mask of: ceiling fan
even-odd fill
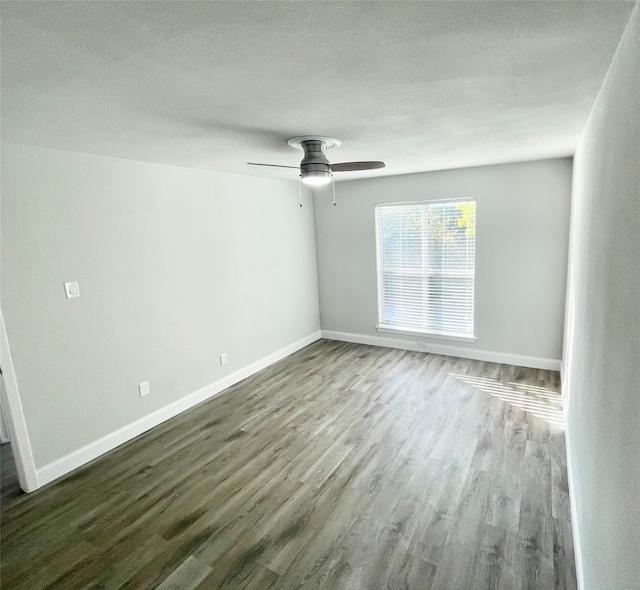
[[[299,169],[301,181],[308,185],[318,186],[330,183],[334,172],[346,172],[384,168],[386,163],[379,161],[347,162],[331,164],[325,154],[325,150],[341,145],[340,140],[319,136],[302,136],[289,139],[287,143],[292,147],[304,150],[304,155],[299,167],[248,162],[249,165],[266,166]]]

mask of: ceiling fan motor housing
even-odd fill
[[[330,175],[331,171],[330,164],[325,154],[325,149],[326,145],[325,141],[319,140],[306,140],[301,142],[302,147],[305,153],[304,157],[301,162],[300,167],[302,175],[306,177],[316,176],[321,177],[326,177]]]

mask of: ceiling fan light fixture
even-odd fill
[[[301,172],[301,180],[304,184],[312,186],[319,186],[329,184],[331,181],[331,175],[329,171],[317,170],[312,171],[305,171]]]

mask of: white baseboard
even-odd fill
[[[231,386],[275,363],[321,338],[321,332],[317,331],[304,338],[269,355],[231,374],[224,378],[186,396],[75,451],[37,470],[37,476],[38,488],[59,478],[143,433],[202,402],[222,392]]]
[[[567,409],[566,404],[564,408],[565,416],[565,422],[567,426],[565,433],[565,443],[567,467],[567,474],[569,493],[570,511],[576,573],[577,585],[578,590],[583,590],[584,586],[583,580],[584,578],[581,539],[580,524],[577,512],[577,503],[575,483],[573,475],[573,467],[571,449],[571,436],[569,426],[566,415]],[[563,399],[566,393],[564,382],[562,382]]]
[[[394,348],[458,357],[525,367],[559,371],[561,366],[560,360],[498,352],[486,351],[468,347],[447,345],[438,343],[413,341],[404,339],[322,330],[322,338],[383,347]]]

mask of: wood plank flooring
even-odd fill
[[[2,589],[253,589],[364,589],[451,590],[576,588],[560,401],[558,373],[419,353],[321,340],[53,484],[30,495],[9,498],[2,509]]]
[[[4,505],[12,498],[21,494],[21,490],[19,484],[18,476],[10,443],[5,443],[0,446],[0,506]]]

